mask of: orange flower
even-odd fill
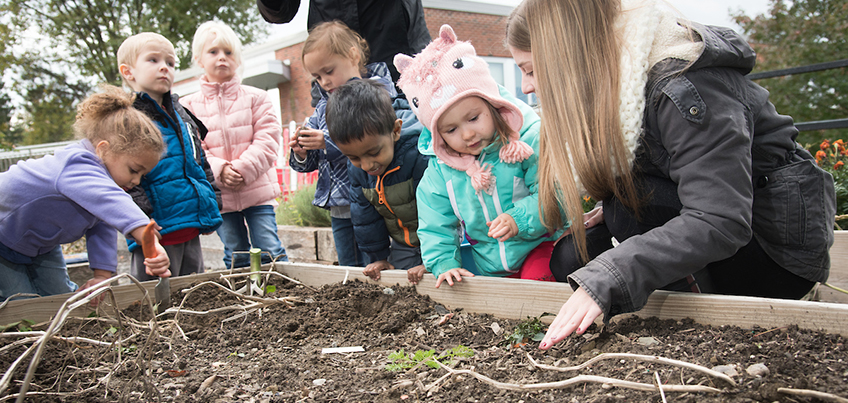
[[[825,139],[820,145],[820,149],[823,150],[824,150],[830,147],[830,143],[828,139]]]
[[[835,163],[833,169],[836,170],[840,168],[844,165],[843,161],[839,161]]]
[[[848,156],[848,149],[842,148],[844,149],[840,150],[840,154],[844,156]]]
[[[821,151],[817,151],[815,156],[817,161],[821,161],[822,159],[826,158],[826,154],[824,151],[820,150]]]
[[[584,196],[583,198],[584,202],[588,203],[589,201],[590,203],[591,197],[589,196]]]

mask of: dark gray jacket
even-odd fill
[[[745,76],[755,65],[755,53],[743,39],[730,29],[692,24],[706,46],[703,53],[686,71],[686,62],[670,59],[658,63],[649,73],[643,135],[635,164],[643,173],[668,178],[677,184],[679,197],[683,207],[679,216],[642,235],[632,237],[594,259],[569,277],[573,287],[578,285],[588,292],[604,311],[606,320],[616,314],[640,310],[654,290],[703,268],[708,264],[732,256],[754,236],[770,257],[787,270],[811,281],[827,280],[830,264],[828,250],[833,242],[833,220],[835,213],[835,196],[832,176],[816,166],[811,155],[794,141],[798,133],[791,117],[779,115],[768,99],[768,92]]]

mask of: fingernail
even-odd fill
[[[584,227],[588,227],[589,223],[587,220],[585,223],[584,221]]]

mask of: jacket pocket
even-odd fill
[[[754,180],[753,228],[758,235],[773,245],[810,249],[827,248],[829,232],[832,228],[832,221],[835,202],[832,189],[832,179],[828,173],[822,170],[811,160],[804,159],[790,163]]]

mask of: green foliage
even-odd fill
[[[758,54],[758,63],[755,72],[795,67],[838,60],[848,58],[848,0],[770,0],[770,13],[751,17],[738,13],[733,16]],[[796,122],[805,122],[844,118],[848,117],[848,71],[844,68],[758,80],[758,83],[770,91],[770,98],[779,113],[792,116]],[[835,129],[823,131],[802,133],[798,140],[801,144],[817,143],[826,138],[848,138],[848,129]]]
[[[594,209],[597,202],[589,196],[584,196],[583,198],[582,205],[584,213],[588,212]]]
[[[32,326],[36,323],[26,319],[21,320],[4,326],[0,324],[0,333],[10,331],[24,332],[28,332],[32,331]]]
[[[140,32],[157,32],[168,38],[175,46],[181,69],[190,67],[191,43],[195,30],[201,23],[211,20],[219,20],[229,24],[246,45],[266,35],[268,25],[259,17],[254,0],[240,0],[225,2],[207,2],[195,0],[163,0],[118,2],[99,0],[80,2],[53,0],[0,0],[0,14],[4,17],[0,22],[0,72],[5,77],[20,78],[11,90],[19,94],[24,101],[21,126],[13,133],[24,137],[23,144],[35,144],[72,139],[73,133],[71,127],[75,114],[75,105],[89,94],[96,83],[101,82],[120,85],[120,76],[116,56],[119,46],[127,37]],[[14,143],[2,125],[5,121],[0,120],[0,147],[4,142]],[[25,34],[33,31],[41,33],[38,44],[24,38]]]
[[[422,364],[435,369],[439,368],[438,361],[447,366],[451,366],[455,364],[454,358],[472,357],[474,354],[474,350],[459,344],[458,346],[448,350],[438,356],[435,355],[435,350],[418,350],[411,354],[408,354],[402,349],[388,355],[389,364],[386,365],[386,370],[394,372],[407,370]]]
[[[536,342],[540,341],[544,338],[546,327],[541,321],[541,318],[547,316],[555,316],[551,313],[544,313],[538,317],[532,317],[528,316],[526,320],[519,323],[515,328],[511,334],[505,335],[504,345],[514,346],[524,344],[531,340]]]
[[[806,145],[806,148],[816,157],[816,161],[819,166],[833,176],[835,185],[836,201],[836,229],[843,230],[848,229],[848,170],[845,166],[848,162],[848,150],[843,139],[839,139],[832,142],[825,140],[815,146]]]
[[[281,225],[290,225],[320,227],[329,227],[331,224],[329,211],[312,205],[316,188],[314,184],[289,194],[289,201],[281,202],[276,212],[277,223]]]

